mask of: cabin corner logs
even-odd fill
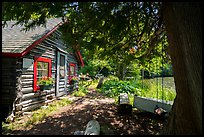
[[[66,49],[65,44],[61,38],[61,34],[59,30],[56,30],[49,36],[44,40],[29,51],[25,56],[19,57],[10,57],[2,56],[2,111],[3,109],[2,116],[2,122],[9,114],[14,113],[14,115],[20,114],[26,111],[29,111],[41,106],[54,100],[59,97],[67,94],[74,89],[69,83],[70,68],[70,64],[75,64],[75,75],[78,70],[79,63],[75,56],[75,54],[71,52],[67,52]],[[51,75],[55,82],[51,90],[47,90],[42,92],[34,91],[34,57],[39,57],[51,59]]]

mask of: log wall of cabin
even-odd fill
[[[23,64],[22,67],[22,73],[21,77],[22,91],[21,89],[22,96],[21,101],[16,104],[17,111],[20,113],[31,110],[35,108],[39,107],[56,99],[55,94],[55,85],[54,83],[54,87],[46,92],[34,92],[33,89],[33,73],[34,75],[33,67],[27,68],[23,68]],[[47,38],[41,43],[34,48],[26,55],[22,58],[32,59],[34,62],[34,56],[39,56],[52,59],[52,78],[55,79],[56,77],[56,70],[57,50],[56,46],[61,44],[64,43],[59,40],[53,39],[54,36],[58,36],[54,33],[49,37]],[[76,57],[75,59],[74,54],[70,53],[69,52],[67,60],[68,62],[72,62],[77,64]],[[68,65],[70,64],[68,63],[67,63]],[[66,68],[69,69],[69,67]],[[69,71],[68,69],[67,73]]]
[[[27,55],[22,58],[30,59],[33,61],[32,63],[32,67],[27,68],[27,67],[22,66],[22,74],[21,76],[22,90],[21,90],[23,94],[21,102],[15,106],[22,108],[23,109],[19,110],[21,112],[28,111],[41,106],[50,101],[47,97],[52,96],[53,99],[52,100],[53,102],[55,95],[55,84],[51,90],[49,90],[41,92],[34,92],[33,89],[34,69],[33,69],[34,60],[34,56],[38,56],[42,57],[49,58],[52,60],[52,78],[55,79],[56,69],[55,70],[56,59],[55,55],[56,49],[50,44],[45,42],[47,41],[45,39],[44,41],[31,50]]]
[[[22,58],[14,58],[4,57],[3,55],[2,60],[2,76],[1,74],[2,80],[2,89],[1,93],[2,99],[2,105],[1,103],[2,109],[2,113],[1,111],[2,116],[2,120],[8,116],[9,114],[10,113],[16,111],[15,104],[20,102],[22,97],[22,93],[21,91],[22,87],[21,83],[22,65]]]

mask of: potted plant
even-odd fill
[[[42,77],[38,82],[38,86],[40,87],[40,91],[47,90],[51,89],[53,85],[54,81],[51,77]]]
[[[77,76],[73,76],[72,78],[71,76],[70,83],[70,84],[74,84],[74,83],[78,82],[79,78]]]

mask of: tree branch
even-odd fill
[[[159,37],[164,31],[165,30],[161,27],[159,28],[155,31],[154,35],[152,35],[150,42],[149,47],[146,51],[145,53],[138,57],[134,57],[136,58],[134,59],[145,58],[148,56],[149,56],[149,55],[153,49],[157,46],[156,43],[160,40]]]

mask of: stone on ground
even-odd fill
[[[100,127],[99,122],[95,120],[92,120],[88,122],[84,135],[99,135],[100,133]]]

